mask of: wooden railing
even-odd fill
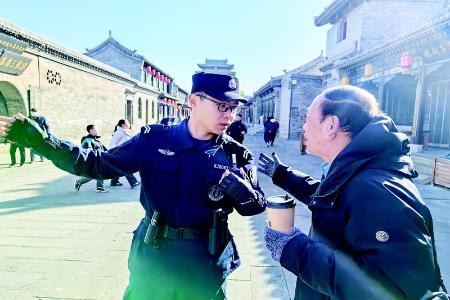
[[[450,188],[450,161],[449,159],[441,158],[435,158],[433,162],[432,181],[433,184],[436,184],[444,186],[448,188]]]

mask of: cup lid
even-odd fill
[[[293,207],[297,204],[296,203],[294,198],[286,194],[287,195],[279,195],[271,196],[267,198],[267,207],[272,208],[289,208]]]

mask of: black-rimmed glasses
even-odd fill
[[[195,94],[201,98],[203,98],[215,103],[216,105],[217,103],[217,107],[220,112],[226,112],[230,111],[232,113],[236,113],[240,107],[239,105],[235,105],[233,106],[216,100],[203,94]]]

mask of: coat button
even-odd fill
[[[388,241],[389,239],[389,234],[387,232],[383,231],[377,231],[376,234],[376,238],[379,242],[383,242],[383,243]]]
[[[316,200],[315,199],[312,203],[314,206],[316,204]]]

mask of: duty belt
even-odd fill
[[[195,228],[178,228],[172,227],[168,225],[159,225],[161,232],[161,237],[169,239],[177,240],[187,240],[200,239],[204,239],[206,238],[206,234],[202,234],[203,231],[200,230]],[[148,227],[150,222],[151,218],[150,216],[146,214],[144,220],[145,223]]]

